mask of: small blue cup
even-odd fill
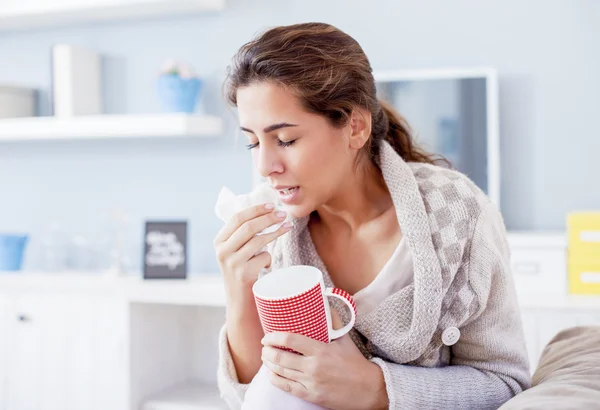
[[[0,271],[17,271],[21,269],[25,248],[28,241],[28,235],[18,235],[0,234]]]
[[[174,112],[193,113],[196,107],[200,91],[202,87],[202,81],[197,78],[183,78],[174,74],[159,75],[157,87],[159,96],[163,110],[167,112]]]

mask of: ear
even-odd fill
[[[372,120],[371,113],[367,110],[357,107],[352,111],[349,122],[351,133],[349,140],[350,148],[357,149],[361,149],[367,141],[371,133],[371,124]]]

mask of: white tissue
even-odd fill
[[[268,184],[264,183],[255,188],[253,191],[245,195],[235,195],[228,187],[223,187],[220,192],[215,207],[215,213],[224,223],[237,213],[252,206],[261,204],[272,203],[276,206],[275,211],[284,209],[278,200],[277,193]],[[261,235],[274,232],[286,221],[284,220],[265,229],[257,234]]]

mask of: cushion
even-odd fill
[[[503,410],[544,409],[589,409],[600,408],[600,326],[586,326],[566,329],[557,334],[544,349],[538,366],[532,378],[532,387],[513,398],[499,409]]]

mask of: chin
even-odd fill
[[[284,201],[280,195],[280,203],[291,218],[300,219],[308,216],[318,208],[319,203],[314,193],[309,190],[305,190],[304,187],[300,187],[299,193],[298,191],[294,198],[289,198],[288,201]]]
[[[304,204],[300,203],[301,204],[287,205],[284,206],[286,210],[291,217],[295,219],[300,219],[305,217],[311,214],[315,209],[314,207],[308,206]]]

